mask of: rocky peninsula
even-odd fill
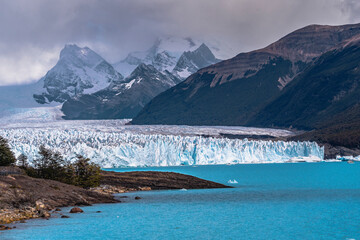
[[[17,221],[34,218],[47,218],[51,217],[51,213],[61,207],[74,206],[87,206],[98,203],[114,203],[121,202],[112,195],[116,193],[132,191],[179,189],[230,188],[228,186],[187,175],[170,172],[144,171],[128,172],[119,172],[101,171],[101,182],[99,187],[87,189],[51,180],[29,177],[15,166],[9,174],[0,175],[0,224],[7,224]],[[10,229],[6,226],[0,225],[0,229]]]

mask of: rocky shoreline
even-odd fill
[[[142,171],[132,172],[115,172],[101,171],[102,178],[100,186],[89,190],[55,181],[51,180],[32,178],[23,173],[4,176],[0,176],[0,230],[4,230],[11,229],[7,224],[34,218],[50,218],[51,214],[57,212],[60,207],[77,206],[87,206],[98,203],[115,203],[120,201],[114,198],[113,194],[134,191],[162,190],[171,189],[180,189],[229,188],[228,186],[187,175],[170,172]]]

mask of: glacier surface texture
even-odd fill
[[[138,126],[124,125],[125,121],[109,120],[111,121],[58,121],[46,123],[37,123],[5,124],[0,127],[0,135],[8,139],[11,147],[17,156],[23,153],[28,156],[30,161],[37,157],[38,150],[41,145],[60,152],[68,159],[73,159],[78,153],[90,158],[104,168],[133,166],[165,166],[188,165],[224,164],[255,163],[270,163],[296,161],[318,161],[324,158],[324,149],[313,142],[258,141],[243,139],[231,139],[220,137],[220,134],[244,134],[280,136],[292,135],[289,131],[283,130],[237,127],[201,127],[179,126]]]

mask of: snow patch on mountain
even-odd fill
[[[177,71],[177,75],[181,78],[184,79],[191,75],[193,73],[189,71],[187,67],[179,71]]]
[[[123,84],[125,85],[125,89],[130,89],[134,83],[135,83],[136,79],[131,80],[130,82]],[[139,82],[142,80],[140,79],[136,80]],[[121,94],[119,93],[121,92],[117,93],[117,95]]]

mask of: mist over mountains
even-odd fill
[[[50,116],[61,116],[65,119],[108,119],[133,118],[132,124],[220,125],[292,128],[310,131],[307,138],[336,144],[357,147],[360,141],[359,110],[359,55],[360,23],[340,26],[312,25],[296,30],[264,48],[240,54],[228,60],[219,60],[214,53],[220,50],[189,38],[174,38],[158,39],[147,51],[130,52],[125,59],[111,64],[87,47],[82,48],[75,45],[68,45],[61,51],[58,63],[42,78],[35,84],[5,87],[0,87],[0,109],[5,115],[12,112],[31,111],[31,108],[56,106],[56,112]],[[332,136],[328,135],[331,128]]]
[[[134,117],[146,103],[159,93],[175,85],[200,68],[220,61],[213,54],[208,46],[190,38],[182,38],[169,37],[165,38],[158,38],[150,48],[143,52],[132,52],[124,59],[112,65],[98,54],[87,47],[80,47],[75,44],[67,44],[60,53],[59,61],[47,74],[36,83],[25,85],[0,87],[0,110],[5,114],[22,111],[33,111],[28,108],[56,106],[61,105],[65,102],[71,101],[62,108],[68,119],[86,118],[79,111],[96,108],[98,113],[87,112],[87,118],[109,118]],[[106,114],[107,109],[126,104],[120,114]],[[89,99],[98,99],[101,103],[99,107],[94,107],[95,102]],[[219,48],[213,48],[214,52],[219,52]],[[134,85],[131,81],[138,79]],[[181,64],[177,64],[181,58]],[[82,107],[76,110],[76,106]],[[134,92],[133,88],[139,89]]]

